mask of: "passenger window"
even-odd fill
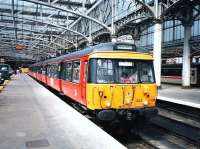
[[[61,63],[60,67],[61,79],[65,80],[66,68],[65,70],[66,66],[65,68],[65,63]]]
[[[51,75],[51,66],[49,64],[47,67],[47,71],[49,78]]]
[[[65,69],[65,74],[64,77],[65,75],[64,79],[68,81],[71,81],[72,79],[72,63],[70,62],[66,62],[68,63],[64,63],[64,64],[66,71]]]
[[[51,64],[50,69],[50,77],[52,77],[53,67]]]
[[[58,68],[59,70],[58,66],[59,67],[56,63],[56,65],[54,65],[53,73],[53,77],[58,78]]]
[[[46,74],[45,70],[45,66],[42,66],[41,71],[41,72],[44,76]]]
[[[84,62],[84,82],[88,81],[87,80],[87,72],[88,62]]]
[[[73,63],[73,69],[72,82],[79,83],[80,79],[80,62],[78,61],[79,62],[76,61],[74,62]]]
[[[54,77],[54,65],[51,65],[51,77]]]

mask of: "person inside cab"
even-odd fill
[[[131,73],[129,74],[124,72],[123,71],[121,76],[120,79],[120,83],[137,83],[138,82],[137,75],[137,71],[133,72],[135,73]]]
[[[123,72],[122,73],[122,74],[120,78],[120,83],[131,83],[130,78],[129,78],[127,73]]]

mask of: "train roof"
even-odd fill
[[[67,54],[54,58],[41,62],[40,62],[34,65],[44,65],[48,63],[60,62],[65,59],[69,58],[80,57],[88,54],[93,52],[106,51],[117,51],[117,50],[121,51],[125,51],[142,52],[148,52],[143,48],[134,46],[136,45],[131,43],[118,42],[114,43],[115,42],[111,42],[107,43],[102,43],[98,45],[88,47],[82,50],[70,53],[71,54]]]

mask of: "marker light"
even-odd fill
[[[126,104],[130,104],[131,100],[130,99],[126,99]]]
[[[144,101],[144,105],[147,106],[148,105],[148,101]]]
[[[110,101],[106,101],[105,104],[106,107],[110,107],[111,106],[111,102]]]

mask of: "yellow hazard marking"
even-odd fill
[[[3,89],[3,86],[0,86],[0,93]]]
[[[3,84],[4,86],[8,84],[9,80],[5,80]]]

